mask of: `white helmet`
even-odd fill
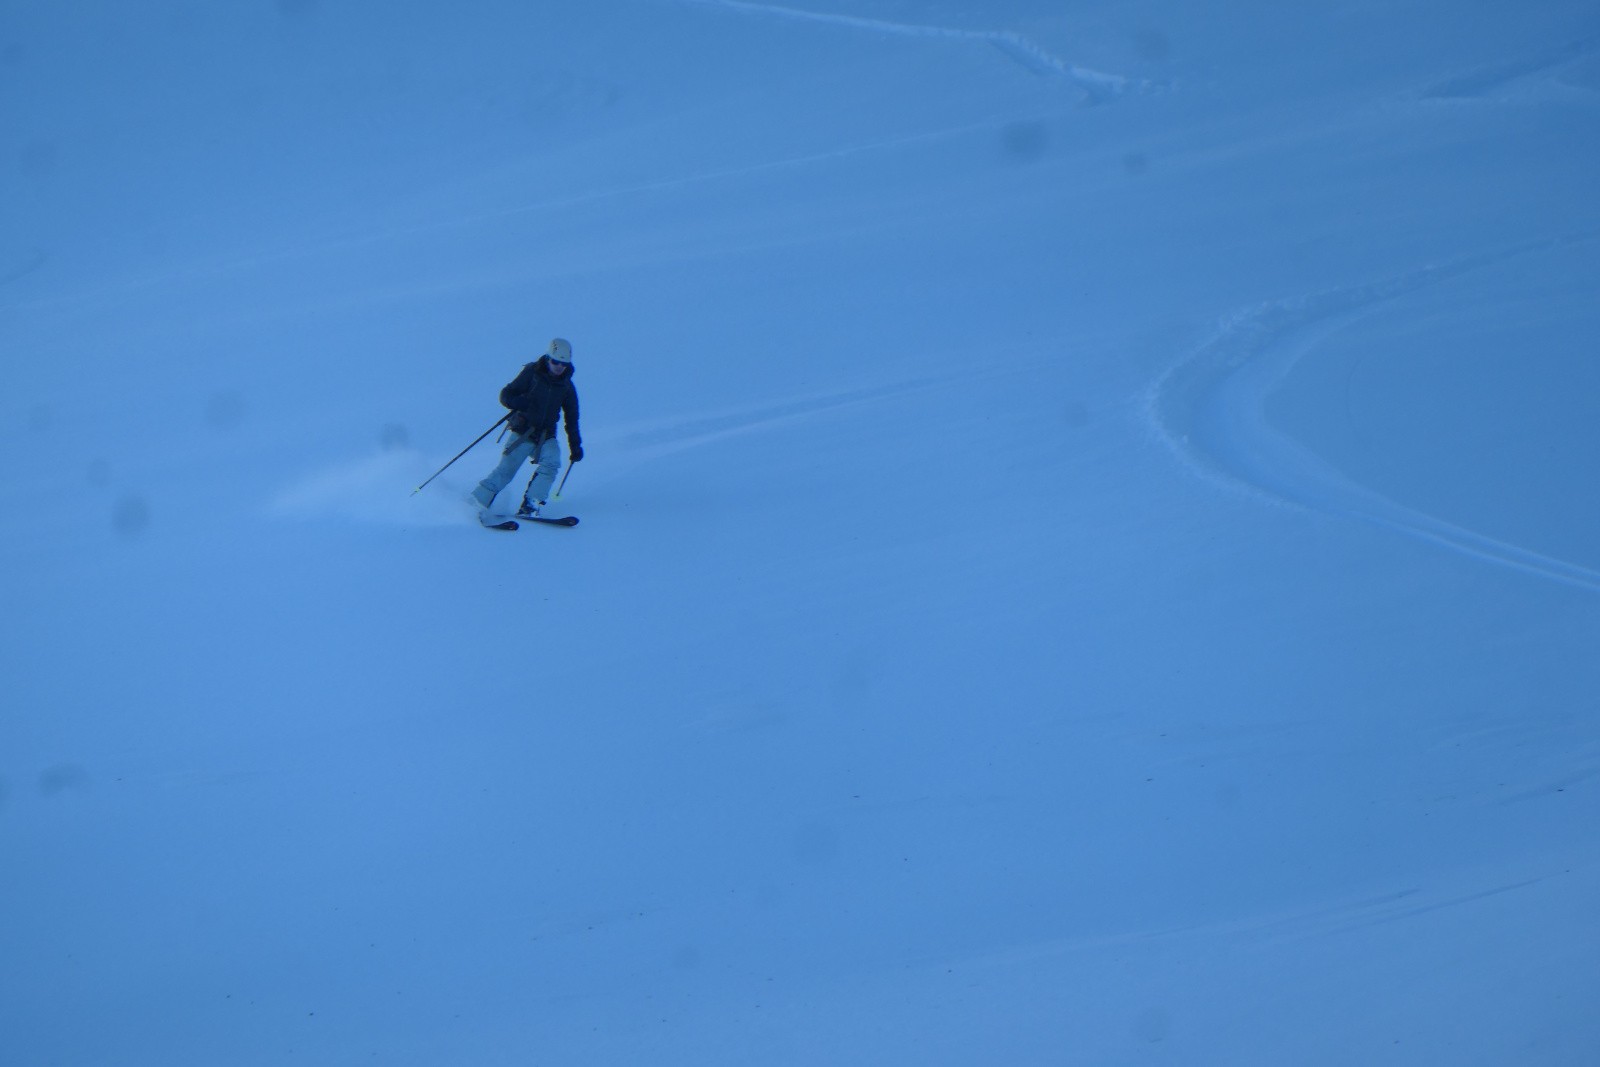
[[[549,360],[568,364],[572,363],[572,352],[570,343],[566,340],[561,338],[555,338],[550,343],[546,355]]]

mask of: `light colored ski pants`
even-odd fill
[[[531,437],[516,434],[505,446],[499,463],[478,485],[471,494],[484,508],[488,508],[499,493],[512,479],[523,462],[534,462],[536,470],[524,493],[524,502],[539,503],[546,501],[564,460],[564,454],[558,438],[553,434],[540,445]]]

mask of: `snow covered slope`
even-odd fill
[[[1597,1062],[1600,529],[1595,292],[1600,273],[1600,29],[1593,3],[1275,3],[598,0],[587,5],[19,0],[0,11],[0,354],[0,552],[0,1064],[118,1064],[1558,1064]],[[482,532],[460,500],[496,457],[485,442],[420,494],[411,490],[500,415],[495,392],[557,334],[573,340],[587,451],[558,507],[583,515],[580,528]]]

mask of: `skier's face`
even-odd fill
[[[551,359],[546,359],[547,365],[551,372],[560,375],[564,374],[568,368],[568,364]]]

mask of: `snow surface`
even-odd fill
[[[13,0],[0,8],[0,455],[4,700],[0,737],[0,1059],[3,1065],[549,1064],[1591,1065],[1600,1061],[1600,506],[1593,485],[1600,453],[1600,11],[1592,1],[1180,0],[593,0],[589,3]],[[418,496],[410,490],[498,417],[496,390],[556,334],[573,339],[588,451],[561,502],[583,526],[486,534],[459,503],[495,458],[485,443]]]

